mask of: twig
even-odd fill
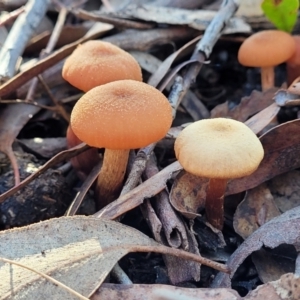
[[[118,262],[113,268],[111,272],[111,275],[117,279],[120,284],[127,284],[125,285],[133,284],[133,283],[128,276],[124,271],[119,265]]]
[[[44,80],[42,76],[43,75],[38,75],[38,79],[41,83],[48,95],[52,102],[54,103],[56,112],[59,113],[69,124],[70,118],[70,116],[65,109],[64,106],[59,103],[52,93],[46,82]]]
[[[0,81],[3,82],[13,76],[15,72],[15,67],[18,59],[22,54],[25,48],[27,43],[32,35],[35,28],[39,25],[47,10],[50,0],[46,0],[42,1],[38,0],[29,0],[24,8],[24,12],[18,17],[13,26],[0,52]]]

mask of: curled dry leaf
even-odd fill
[[[196,218],[201,210],[204,209],[205,205],[206,190],[208,183],[208,179],[195,176],[185,171],[181,171],[176,177],[171,189],[170,196],[170,201],[173,207],[179,212],[187,218],[192,219]]]
[[[282,244],[294,245],[297,251],[299,250],[300,228],[300,207],[296,207],[271,220],[263,225],[247,238],[231,256],[228,261],[227,264],[231,271],[231,276],[219,273],[214,280],[213,287],[230,287],[230,280],[236,271],[237,269],[246,258],[255,251],[259,250],[264,246],[270,248],[274,248]]]
[[[140,232],[117,222],[102,220],[90,217],[77,216],[79,217],[64,217],[42,222],[21,228],[4,231],[0,232],[0,257],[13,260],[52,277],[88,298],[101,284],[119,259],[129,252],[161,252],[165,254],[176,255],[183,258],[192,258],[200,263],[205,261],[212,262],[199,256],[175,249],[162,246]],[[39,299],[43,298],[56,299],[74,299],[68,292],[55,285],[29,270],[8,263],[0,262],[0,288],[1,292],[0,299]],[[222,268],[223,265],[211,262]]]

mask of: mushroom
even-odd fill
[[[183,129],[175,141],[175,153],[178,160],[186,171],[197,176],[209,178],[207,190],[205,207],[207,219],[214,227],[221,230],[223,226],[223,208],[224,196],[228,180],[241,177],[247,176],[254,172],[258,167],[263,157],[264,153],[263,148],[259,140],[256,136],[244,123],[230,119],[218,118],[197,121]]]
[[[285,32],[277,30],[265,30],[254,34],[247,38],[242,44],[238,53],[238,60],[242,65],[252,67],[261,67],[261,76],[262,90],[264,91],[274,86],[274,66],[282,63],[288,60],[292,56],[295,51],[295,42],[291,35]]]
[[[108,42],[98,41],[93,40],[78,46],[66,60],[63,67],[62,74],[63,78],[72,85],[81,90],[86,92],[95,87],[104,84],[114,81],[128,79],[142,81],[142,74],[141,69],[138,63],[130,54],[118,47]]]
[[[126,169],[129,152],[129,150],[143,147],[162,139],[168,131],[172,122],[172,109],[167,99],[163,94],[153,87],[147,84],[141,82],[130,80],[121,80],[112,82],[92,89],[79,99],[75,105],[71,114],[71,127],[78,138],[91,146],[101,148],[106,148],[102,167],[98,179],[96,192],[97,204],[99,209],[115,199],[120,190]]]

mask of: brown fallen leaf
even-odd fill
[[[179,212],[187,218],[192,219],[196,218],[201,210],[205,207],[206,190],[208,183],[209,179],[195,176],[185,171],[181,171],[176,177],[171,189],[170,196],[170,201],[173,207]]]
[[[242,98],[240,103],[232,109],[229,108],[228,102],[226,102],[216,106],[211,112],[211,118],[224,117],[229,117],[239,121],[244,122],[251,116],[259,112],[264,109],[270,105],[274,102],[273,98],[275,93],[279,88],[272,88],[264,92],[254,90],[250,96]]]
[[[272,249],[282,244],[294,245],[299,251],[300,227],[300,206],[290,210],[264,224],[245,240],[231,256],[228,261],[227,264],[231,271],[230,276],[219,273],[216,277],[213,283],[212,287],[230,287],[231,283],[231,279],[237,269],[246,258],[255,251],[259,250],[264,246]]]
[[[272,300],[300,300],[300,278],[292,273],[287,273],[278,280],[259,286],[244,297],[239,296],[236,291],[228,288],[208,289],[210,288],[184,288],[165,285],[155,285],[135,284],[128,286],[129,285],[111,284],[103,284],[90,299],[93,300],[121,300],[125,299],[138,300],[142,299],[145,300],[197,300],[201,299],[210,300]]]
[[[238,179],[233,180],[229,182],[226,193],[227,195],[234,194],[250,189],[278,175],[300,167],[300,137],[299,133],[300,127],[300,120],[294,120],[277,126],[270,130],[260,137],[265,153],[264,158],[259,167],[252,175]]]
[[[238,206],[235,212],[233,221],[233,225],[236,232],[245,239],[249,236],[262,225],[275,217],[280,215],[280,212],[275,204],[273,196],[268,188],[266,182],[248,191],[244,199]]]
[[[102,283],[119,259],[129,252],[157,252],[192,259],[200,263],[211,264],[225,270],[222,264],[215,263],[200,256],[179,250],[162,246],[137,230],[116,222],[89,217],[77,216],[79,217],[64,217],[42,222],[21,228],[4,231],[0,232],[0,257],[15,261],[52,277],[88,298]],[[74,299],[67,291],[43,278],[39,275],[21,267],[0,261],[0,288],[1,292],[0,299],[39,299],[43,298],[56,299]]]
[[[284,212],[295,207],[300,206],[300,170],[295,170],[284,174],[277,176],[268,182],[268,186],[273,196],[275,204],[281,212]]]
[[[135,300],[182,300],[226,300],[243,300],[236,291],[229,289],[224,289],[186,288],[179,287],[159,284],[152,285],[140,284],[127,285],[113,284],[108,284],[104,283],[101,287],[91,298],[91,300],[122,300],[126,299]]]

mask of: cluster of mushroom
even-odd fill
[[[86,92],[78,101],[72,110],[70,123],[71,129],[78,139],[93,147],[106,149],[101,170],[96,184],[96,199],[98,208],[103,207],[116,198],[121,188],[125,173],[130,149],[136,149],[146,146],[163,138],[171,126],[172,120],[172,109],[166,97],[156,89],[149,85],[142,82],[142,75],[140,67],[134,58],[128,53],[110,43],[99,41],[90,41],[78,47],[66,61],[63,68],[63,77],[72,85]]]
[[[130,54],[109,43],[100,41],[90,41],[78,47],[66,61],[63,70],[63,77],[71,84],[86,93],[78,100],[73,109],[68,133],[69,139],[77,143],[82,141],[93,147],[106,149],[101,170],[97,181],[96,194],[98,208],[103,207],[117,197],[123,182],[128,160],[129,150],[144,147],[159,140],[165,136],[172,123],[172,109],[166,97],[156,89],[142,82],[142,74],[139,65]],[[228,119],[219,118],[198,121],[185,128],[177,138],[175,144],[175,155],[185,170],[195,175],[210,178],[206,199],[206,215],[209,222],[217,228],[222,229],[223,223],[223,199],[228,179],[246,176],[255,171],[263,157],[263,148],[258,138],[247,126],[240,122]],[[84,163],[89,170],[92,166],[86,159]]]

